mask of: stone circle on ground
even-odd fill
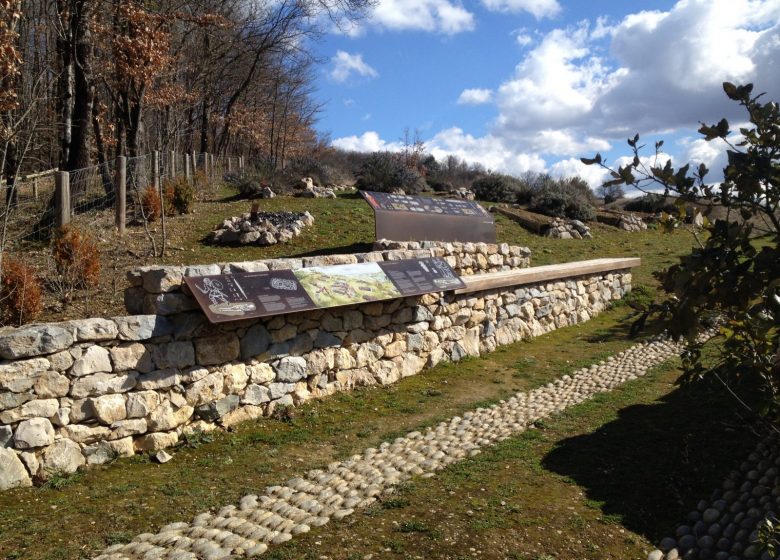
[[[209,240],[214,243],[224,245],[249,245],[266,246],[289,241],[300,234],[304,228],[313,224],[315,218],[308,212],[259,212],[254,215],[250,213],[245,213],[238,217],[234,217],[224,220],[218,228],[211,233]]]
[[[545,237],[565,239],[588,239],[592,238],[589,227],[582,222],[578,220],[560,218],[556,218],[551,221],[548,229],[545,232]]]
[[[167,525],[156,534],[146,533],[137,536],[130,543],[113,545],[105,550],[96,560],[123,560],[152,558],[185,560],[204,559],[212,560],[260,556],[272,545],[282,543],[332,520],[339,520],[375,502],[378,496],[392,492],[394,486],[416,475],[427,477],[451,464],[480,453],[482,448],[532,428],[535,422],[644,375],[648,369],[680,353],[684,345],[659,336],[651,341],[638,344],[612,357],[531,391],[518,393],[507,400],[486,408],[480,408],[452,418],[422,432],[416,431],[353,456],[346,460],[331,463],[324,469],[312,470],[281,485],[268,487],[263,495],[245,495],[237,505],[227,505],[215,513],[207,512],[199,515],[190,523],[180,522]]]

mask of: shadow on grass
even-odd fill
[[[604,522],[616,522],[656,543],[670,534],[701,499],[707,499],[726,477],[755,446],[758,439],[736,412],[735,401],[718,388],[699,385],[678,388],[652,404],[630,406],[619,411],[617,419],[604,424],[594,432],[562,440],[543,460],[543,467],[569,478],[584,489],[593,506],[602,509]]]

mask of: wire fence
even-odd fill
[[[170,180],[188,177],[199,189],[212,190],[227,172],[239,173],[241,159],[234,156],[216,156],[209,154],[186,154],[170,152],[156,152],[156,162],[154,153],[126,159],[126,223],[136,223],[146,220],[142,206],[144,192],[149,188],[160,189],[163,195],[167,184]],[[39,244],[50,239],[58,221],[56,196],[57,188],[56,173],[16,182],[12,187],[6,186],[0,201],[0,254],[4,251],[18,252],[31,243]],[[91,229],[99,228],[102,235],[113,229],[119,178],[116,159],[106,163],[72,171],[67,174],[70,195],[69,220],[81,227]]]

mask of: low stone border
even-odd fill
[[[324,470],[312,470],[279,486],[268,487],[263,495],[246,495],[237,504],[224,507],[216,513],[201,513],[190,523],[173,523],[164,527],[156,534],[139,534],[130,544],[120,544],[109,547],[96,560],[122,560],[154,558],[211,560],[261,556],[272,544],[280,544],[334,519],[339,520],[375,502],[378,496],[391,491],[394,486],[416,475],[427,477],[453,463],[478,454],[482,448],[532,428],[535,422],[644,375],[650,367],[660,364],[681,351],[684,345],[665,339],[657,338],[649,342],[638,344],[606,360],[528,392],[520,392],[509,399],[487,408],[479,408],[438,424],[423,433],[416,431],[340,462],[333,462]]]
[[[236,245],[234,244],[265,246],[287,242],[301,234],[304,228],[310,226],[314,223],[314,217],[307,211],[305,212],[258,212],[254,216],[250,213],[245,213],[240,216],[227,219],[209,235],[209,240],[213,243],[223,245]]]

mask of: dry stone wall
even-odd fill
[[[296,404],[360,386],[389,384],[444,361],[452,361],[489,352],[500,346],[588,319],[631,289],[631,272],[626,269],[476,292],[437,294],[213,325],[198,310],[171,315],[142,315],[47,324],[13,330],[0,336],[0,489],[25,486],[56,473],[69,473],[86,464],[100,464],[121,456],[173,446],[187,431],[204,431],[273,413],[275,407]]]
[[[129,314],[142,314],[172,315],[198,309],[197,302],[186,290],[183,280],[184,276],[198,276],[288,269],[367,262],[377,262],[428,257],[441,257],[459,274],[464,275],[512,270],[529,267],[531,251],[527,248],[505,244],[420,242],[400,242],[381,240],[375,244],[374,251],[362,253],[251,261],[191,266],[154,266],[140,267],[127,274],[130,287],[125,290],[125,306]]]

